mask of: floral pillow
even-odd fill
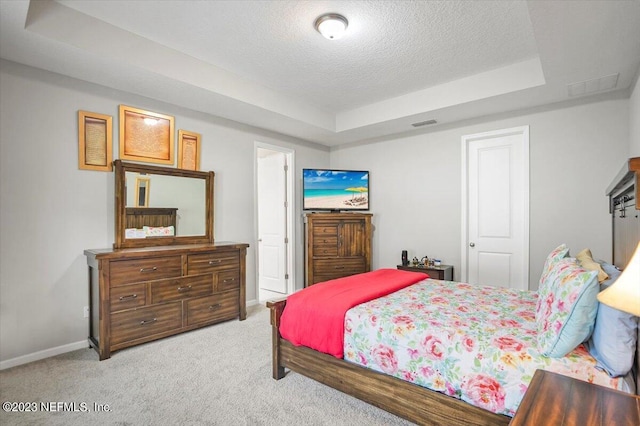
[[[593,331],[598,304],[596,299],[599,288],[596,271],[588,271],[583,268],[572,258],[565,258],[556,263],[546,277],[544,285],[547,289],[544,295],[539,294],[538,307],[536,314],[538,349],[543,355],[551,357],[563,357],[581,343],[587,340]]]
[[[160,236],[174,236],[175,231],[173,226],[160,227],[143,226],[144,234],[149,237]]]
[[[563,259],[567,257],[569,253],[569,248],[563,243],[554,249],[546,258],[542,273],[541,280],[547,275],[551,272],[556,263]]]
[[[541,301],[547,296],[549,289],[548,290],[547,279],[548,275],[552,272],[554,266],[560,261],[568,256],[569,252],[569,248],[567,248],[565,244],[561,244],[561,245],[554,249],[547,257],[544,265],[539,283],[538,290],[539,296],[537,304],[536,311],[537,313],[541,308]]]

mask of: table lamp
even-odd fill
[[[626,267],[614,283],[608,288],[599,293],[597,297],[598,301],[621,311],[640,317],[640,242],[636,247],[635,251]]]

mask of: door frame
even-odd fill
[[[288,275],[287,284],[287,295],[291,294],[295,291],[296,285],[295,262],[295,228],[294,224],[295,210],[295,201],[294,197],[295,183],[294,177],[295,167],[295,150],[254,140],[254,240],[256,244],[255,267],[255,283],[256,299],[259,299],[260,286],[259,279],[259,258],[260,252],[259,248],[258,205],[258,149],[264,149],[279,152],[285,154],[287,167],[286,180],[287,185],[285,198],[287,205],[286,233],[288,237],[288,242],[286,245],[286,254],[287,264],[285,273]]]
[[[468,282],[468,246],[469,242],[468,229],[469,200],[468,193],[468,156],[469,142],[480,139],[518,134],[522,134],[523,148],[522,164],[523,168],[524,203],[523,208],[524,216],[522,225],[524,226],[522,250],[523,262],[523,276],[526,280],[527,288],[530,288],[529,264],[530,214],[530,185],[529,166],[530,162],[529,143],[529,125],[515,127],[461,136],[461,153],[462,157],[461,168],[461,178],[462,182],[461,199],[461,276],[460,280],[463,282]]]

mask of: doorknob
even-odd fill
[[[474,246],[475,248],[475,243],[472,242],[468,245],[473,248]]]

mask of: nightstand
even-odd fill
[[[513,426],[531,426],[536,425],[557,426],[597,426],[613,425],[620,426],[635,426],[640,425],[640,396],[629,394],[543,370],[537,370],[514,417],[508,425]]]
[[[405,266],[401,265],[397,265],[397,269],[402,270],[417,272],[421,272],[429,275],[429,277],[434,279],[452,281],[453,279],[453,265],[427,266],[410,266],[412,265]]]

